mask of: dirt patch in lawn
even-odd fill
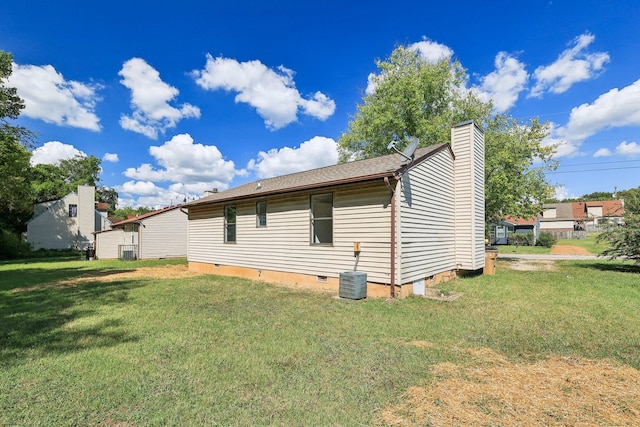
[[[557,269],[555,261],[551,260],[535,260],[519,259],[514,261],[510,261],[506,263],[509,269],[513,270],[526,271],[556,271]]]
[[[142,267],[126,271],[121,271],[111,274],[107,274],[103,276],[103,280],[116,280],[132,278],[146,278],[167,279],[171,279],[187,277],[192,277],[201,275],[203,273],[190,272],[187,265],[167,265],[169,266],[155,267]],[[94,280],[94,278],[89,277],[88,279]]]
[[[591,253],[587,250],[583,248],[578,246],[568,245],[553,245],[549,254],[556,255],[564,254],[569,255],[590,255]]]
[[[640,415],[640,370],[609,360],[593,360],[555,356],[532,363],[514,363],[488,348],[461,350],[472,362],[468,365],[462,366],[451,363],[442,363],[432,367],[433,381],[428,387],[411,387],[405,392],[405,403],[381,411],[379,423],[388,426],[450,426],[454,425],[477,426],[500,425],[543,426],[636,425]]]
[[[31,291],[47,288],[65,288],[78,286],[83,283],[100,281],[105,282],[135,278],[172,279],[197,276],[203,273],[189,272],[187,265],[169,265],[160,267],[142,267],[130,270],[110,270],[92,271],[75,278],[51,283],[46,283],[29,287],[16,288],[11,291],[15,293]]]

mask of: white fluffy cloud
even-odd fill
[[[32,65],[20,65],[13,63],[13,72],[6,82],[8,86],[17,88],[18,94],[25,102],[25,109],[21,112],[25,116],[62,126],[81,128],[96,131],[100,130],[100,120],[94,111],[97,103],[101,100],[97,93],[103,86],[93,83],[82,83],[75,81],[68,81],[51,65],[38,66]]]
[[[173,204],[178,204],[184,196],[181,196],[161,187],[160,187],[149,181],[129,181],[115,187],[118,194],[118,209],[129,206],[134,207],[148,207],[154,209],[158,209]]]
[[[204,190],[212,188],[207,186],[202,187],[198,186],[178,184],[174,184],[167,188],[163,188],[150,181],[128,181],[116,187],[119,196],[118,203],[119,207],[131,206],[136,207],[149,207],[154,209],[158,209],[166,206],[180,204],[197,199],[203,194]]]
[[[551,129],[550,134],[543,142],[545,145],[558,144],[556,158],[581,155],[580,148],[586,139],[604,130],[629,126],[640,126],[640,112],[637,101],[640,97],[640,79],[632,84],[621,89],[615,88],[601,95],[593,103],[586,103],[572,109],[567,124],[563,126],[554,125]],[[632,156],[637,155],[638,144],[634,142],[622,142],[615,150],[615,155]],[[604,157],[613,155],[611,149],[601,148],[594,153],[593,157]]]
[[[422,58],[429,63],[435,64],[442,60],[453,56],[454,51],[448,46],[426,39],[409,45],[408,49],[418,51]]]
[[[607,157],[611,156],[614,154],[607,148],[600,148],[595,152],[593,156],[594,158]]]
[[[156,140],[158,135],[163,133],[168,129],[176,127],[177,123],[184,118],[200,118],[200,111],[198,107],[185,103],[176,108],[168,103],[179,95],[179,90],[162,81],[159,72],[141,58],[132,58],[124,63],[119,73],[122,78],[121,83],[131,91],[131,105],[133,112],[131,116],[122,115],[120,119],[120,125],[124,129],[139,133]]]
[[[160,146],[151,146],[148,151],[155,158],[159,168],[147,163],[143,164],[137,168],[128,168],[124,173],[127,177],[138,181],[149,182],[156,182],[160,181],[178,183],[182,185],[192,185],[198,188],[217,188],[226,189],[235,175],[242,175],[245,171],[235,169],[234,162],[225,160],[217,147],[195,143],[190,134],[179,134]]]
[[[568,139],[581,141],[604,129],[628,126],[640,126],[640,110],[637,105],[640,98],[640,79],[632,84],[621,89],[615,88],[606,93],[601,95],[591,104],[586,103],[572,109],[568,123],[561,131],[562,136]]]
[[[274,130],[284,127],[297,120],[298,111],[324,121],[335,112],[335,102],[324,94],[318,91],[311,97],[305,100],[296,88],[293,78],[294,72],[282,66],[275,69],[269,68],[257,60],[242,62],[229,58],[216,58],[208,55],[204,70],[195,70],[192,74],[198,85],[207,90],[224,90],[230,92],[238,92],[234,101],[245,103],[255,108],[258,113],[264,120],[267,127]]]
[[[102,158],[103,161],[108,162],[116,163],[119,161],[119,157],[118,154],[112,153],[105,153]]]
[[[615,152],[619,155],[629,157],[635,157],[640,155],[640,144],[633,142],[621,142],[616,148]]]
[[[557,93],[555,94],[566,92],[573,84],[591,79],[604,69],[605,64],[609,62],[610,56],[605,52],[601,52],[591,53],[586,51],[590,44],[595,40],[595,36],[586,33],[579,36],[572,41],[573,46],[567,49],[561,53],[556,61],[547,66],[541,66],[536,69],[533,74],[536,83],[532,89],[529,96],[534,97],[540,97],[546,92]]]
[[[32,166],[39,164],[48,164],[57,165],[62,160],[71,159],[77,156],[87,157],[85,153],[75,148],[74,146],[57,141],[48,141],[44,145],[33,150],[30,162]]]
[[[286,147],[279,149],[272,149],[267,152],[259,152],[257,160],[252,159],[248,164],[247,168],[254,171],[259,178],[267,178],[336,164],[338,159],[337,143],[332,139],[326,137],[316,136],[309,140],[304,142],[297,148],[292,148]]]
[[[568,188],[567,189],[564,185],[560,185],[555,187],[555,199],[556,199],[560,201],[567,199],[573,198],[576,196],[573,196],[570,192]]]
[[[514,105],[517,100],[520,93],[525,89],[529,76],[525,69],[525,65],[516,58],[505,52],[499,52],[495,59],[496,70],[480,79],[480,85],[476,88],[479,92],[480,97],[485,101],[492,100],[495,110],[500,111],[505,111]]]

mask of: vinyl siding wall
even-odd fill
[[[573,230],[574,228],[575,221],[571,220],[559,220],[555,221],[545,221],[540,223],[540,228],[542,231],[553,230]]]
[[[484,134],[474,123],[469,123],[452,127],[451,142],[455,158],[455,241],[457,265],[461,270],[476,270],[484,267],[485,255],[484,241],[485,237],[484,226]]]
[[[29,221],[27,225],[27,240],[34,251],[42,248],[49,249],[64,249],[75,248],[77,242],[78,230],[77,217],[69,217],[69,213],[68,208],[69,204],[78,204],[78,197],[75,193],[71,193],[63,198],[52,203],[47,203],[46,208],[42,209],[39,214]]]
[[[188,220],[187,214],[177,208],[144,219],[139,227],[139,242],[138,255],[140,259],[178,258],[187,256],[187,240],[188,236],[187,232]]]
[[[447,271],[454,270],[456,266],[454,232],[453,228],[454,220],[453,159],[449,150],[442,150],[410,171],[407,178],[401,179],[400,236],[399,254],[401,258],[399,283],[408,283],[426,278]]]
[[[311,192],[303,192],[268,198],[226,203],[237,206],[236,243],[224,243],[224,204],[189,208],[189,237],[188,258],[190,262],[196,262],[329,277],[338,278],[341,271],[353,271],[355,263],[353,248],[354,242],[361,242],[361,251],[357,271],[366,272],[368,282],[390,283],[390,192],[382,179],[370,183],[337,187]],[[310,195],[333,193],[333,245],[311,245],[310,240]],[[260,200],[267,200],[267,227],[257,227],[255,204]]]
[[[117,259],[119,255],[118,249],[120,245],[129,244],[128,242],[125,242],[126,237],[124,231],[121,229],[115,229],[95,235],[95,254],[97,259]]]
[[[27,223],[27,240],[35,251],[41,248],[50,249],[64,249],[77,248],[83,250],[93,243],[93,232],[96,231],[95,186],[78,186],[78,193],[70,193],[61,199],[36,205],[34,217]],[[69,206],[72,204],[77,206],[77,217],[69,217]]]

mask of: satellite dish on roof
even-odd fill
[[[392,149],[405,158],[410,161],[413,161],[413,156],[417,147],[419,143],[418,139],[414,137],[404,150],[401,153],[396,147],[397,141],[397,137],[394,136],[394,140],[389,143],[387,147],[388,150]]]
[[[408,145],[402,153],[401,153],[405,158],[412,159],[416,149],[417,149],[419,141],[417,138],[412,138],[411,142]]]

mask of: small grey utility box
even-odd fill
[[[342,298],[352,299],[356,300],[366,298],[367,292],[367,277],[366,273],[353,271],[340,273],[339,286],[339,297]]]

